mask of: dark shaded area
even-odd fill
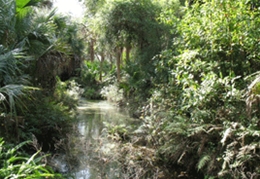
[[[58,53],[51,53],[45,55],[38,60],[36,64],[36,68],[35,77],[36,75],[35,85],[44,88],[53,89],[55,86],[56,82],[56,78],[57,76],[62,80],[60,81],[65,81],[71,78],[72,77],[79,76],[77,68],[78,70],[80,68],[82,59],[76,55],[72,56],[66,56],[62,54]]]

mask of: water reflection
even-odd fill
[[[75,173],[74,174],[75,178],[80,179],[89,179],[91,176],[89,169],[87,168],[88,169],[83,169]]]
[[[109,153],[114,148],[116,144],[112,144],[107,140],[105,139],[106,133],[104,129],[104,122],[117,125],[130,123],[132,119],[128,117],[128,114],[119,110],[118,108],[105,101],[89,102],[82,100],[78,108],[78,121],[75,125],[73,131],[67,136],[69,137],[67,157],[67,162],[69,166],[68,172],[76,179],[88,179],[107,178],[111,179],[118,178],[119,174],[119,167],[117,163],[107,162],[108,158],[102,158],[100,155],[100,151]]]

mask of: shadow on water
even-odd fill
[[[104,124],[105,123],[116,125],[120,125],[122,124],[130,126],[134,120],[130,118],[126,112],[121,111],[116,107],[106,101],[100,101],[90,102],[85,100],[81,100],[79,104],[78,111],[78,121],[73,126],[70,134],[68,134],[68,142],[66,148],[66,154],[60,155],[54,159],[54,164],[55,162],[59,171],[64,173],[68,173],[72,176],[69,178],[82,179],[90,179],[107,178],[111,179],[120,177],[120,165],[116,162],[107,162],[111,159],[104,157],[103,153],[110,153],[109,156],[117,156],[116,155],[111,155],[111,152],[116,151],[112,149],[115,148],[117,144],[108,142],[110,141],[107,138],[107,131]]]

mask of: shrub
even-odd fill
[[[106,86],[102,88],[101,93],[102,96],[109,101],[115,102],[119,102],[123,100],[123,90],[120,90],[116,84],[111,84],[108,86]]]
[[[40,151],[37,152],[31,156],[28,156],[19,152],[19,149],[30,142],[23,142],[18,145],[14,147],[9,146],[5,144],[3,138],[0,138],[0,178],[7,179],[29,179],[36,178],[40,179],[49,178],[56,178],[54,179],[62,178],[62,176],[53,172],[47,165],[43,162],[45,157],[40,155]]]

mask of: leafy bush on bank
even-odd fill
[[[130,140],[121,142],[121,149],[125,149],[120,157],[120,161],[129,175],[128,177],[172,178],[181,177],[192,178],[193,176],[204,178],[259,178],[260,173],[259,162],[259,133],[260,129],[259,120],[259,48],[259,20],[259,5],[253,1],[228,1],[214,1],[194,2],[182,8],[185,12],[180,19],[172,19],[175,23],[175,36],[172,48],[166,49],[154,57],[151,61],[155,67],[154,74],[151,78],[151,83],[145,105],[139,107],[141,112],[139,116],[143,123],[138,132],[141,136],[134,134]],[[128,99],[137,97],[129,95],[132,89],[137,91],[142,90],[141,85],[137,85],[138,81],[123,81],[122,88]],[[140,97],[134,100],[143,105],[139,100],[145,100]],[[162,16],[167,24],[172,21]],[[138,172],[141,167],[143,172]],[[142,73],[138,71],[134,74]],[[131,79],[136,76],[132,75]]]
[[[18,150],[25,145],[31,143],[29,142],[23,142],[19,144],[16,146],[12,146],[5,144],[4,140],[0,137],[0,177],[4,179],[14,179],[12,178],[21,179],[28,179],[35,178],[39,179],[50,178],[59,179],[57,178],[62,178],[62,176],[53,172],[50,167],[48,167],[45,162],[44,164],[45,158],[47,156],[44,156],[40,155],[40,151],[37,152],[31,156],[28,156],[28,154],[22,153]]]

